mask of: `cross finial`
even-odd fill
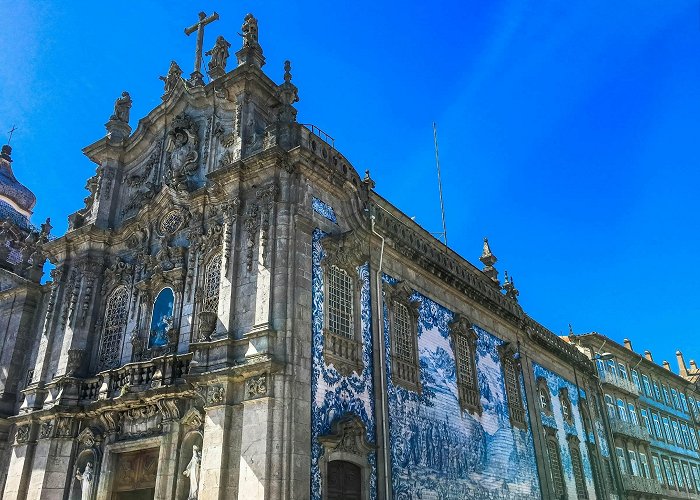
[[[12,128],[8,133],[8,140],[7,144],[9,145],[11,142],[12,137],[14,133],[17,129],[17,127],[13,124]]]
[[[202,54],[203,46],[204,27],[214,21],[219,19],[218,13],[214,12],[211,16],[207,17],[205,12],[200,12],[198,22],[187,28],[184,31],[187,36],[197,31],[197,38],[195,58],[194,70],[191,76],[190,80],[193,85],[203,85],[203,77],[201,71]]]

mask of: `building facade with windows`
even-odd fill
[[[674,373],[666,360],[660,366],[653,361],[651,353],[647,351],[642,354],[633,351],[631,342],[626,338],[622,345],[598,333],[569,336],[569,342],[575,344],[595,362],[603,393],[608,420],[614,439],[614,451],[627,498],[700,498],[700,453],[698,433],[700,429],[699,392],[692,378],[696,367],[693,361],[689,371],[679,350],[676,354],[680,372]]]
[[[197,69],[186,80],[176,62],[171,63],[161,102],[130,131],[131,96],[124,92],[107,124],[107,136],[83,150],[97,166],[84,207],[69,217],[69,232],[51,241],[46,230],[31,232],[55,266],[51,281],[40,286],[34,273],[27,284],[18,268],[2,264],[12,284],[3,289],[3,311],[24,328],[23,343],[2,346],[2,355],[18,353],[4,398],[4,499],[375,499],[444,498],[532,499],[619,498],[616,450],[605,417],[607,411],[595,367],[587,356],[525,314],[512,279],[499,282],[495,256],[485,239],[478,268],[441,243],[378,194],[368,172],[363,178],[320,129],[298,123],[294,104],[298,99],[288,62],[278,85],[261,70],[265,62],[254,16],[247,15],[234,69],[226,71],[229,43],[219,36],[208,64],[208,83]],[[31,322],[4,298],[33,292]],[[668,451],[657,457],[690,469],[695,465]],[[200,15],[199,29],[216,18]],[[35,269],[43,255],[37,252],[31,261]],[[644,455],[653,470],[653,449]],[[647,449],[637,439],[634,453]]]

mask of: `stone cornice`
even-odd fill
[[[585,371],[592,371],[592,365],[586,356],[527,315],[517,302],[503,295],[488,277],[463,258],[445,246],[374,192],[370,195],[370,211],[375,217],[375,222],[390,244],[401,254],[445,283],[460,291],[467,297],[527,334],[532,341],[574,364]]]

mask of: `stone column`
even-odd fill
[[[269,465],[270,442],[273,438],[270,434],[273,401],[271,397],[265,396],[250,400],[242,402],[240,459],[238,492],[239,498],[249,498],[264,499],[271,498],[269,490],[269,477],[272,472]],[[255,395],[251,388],[255,384],[261,392],[267,392],[265,382],[256,382],[260,380],[266,380],[264,374],[246,383],[246,396]]]
[[[178,474],[177,468],[179,455],[179,446],[180,424],[176,419],[162,421],[163,430],[162,439],[159,454],[158,477],[155,496],[156,498],[169,499],[174,498],[175,490],[177,484]]]
[[[27,491],[29,484],[36,443],[37,426],[30,424],[23,424],[15,427],[14,432],[14,443],[12,447],[7,478],[4,491],[2,498],[6,500],[23,500],[27,498]]]
[[[70,473],[72,469],[73,453],[75,445],[72,435],[72,420],[66,417],[42,421],[39,426],[39,438],[36,444],[32,469],[26,499],[63,499],[70,485]]]
[[[207,388],[204,429],[200,475],[200,500],[223,500],[239,498],[246,498],[237,496],[238,463],[237,458],[240,447],[240,434],[239,430],[240,412],[237,408],[227,403],[229,391],[225,383],[214,383]]]

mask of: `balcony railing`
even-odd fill
[[[662,487],[656,480],[639,476],[635,476],[623,473],[622,476],[623,486],[625,491],[645,494],[660,495],[662,494]]]
[[[641,426],[637,425],[617,419],[610,419],[610,424],[612,432],[616,434],[620,434],[625,436],[644,441],[650,441],[651,437],[647,429]]]
[[[165,386],[173,385],[188,372],[192,353],[180,355],[168,355],[141,362],[130,363],[118,368],[104,371],[91,378],[84,380],[81,386],[80,399],[85,402],[111,398],[126,394],[131,391],[138,392],[150,389],[154,389]]]
[[[638,387],[634,383],[627,379],[613,375],[608,372],[602,372],[604,373],[599,373],[601,382],[615,387],[632,395],[637,396],[639,395],[639,391]]]

